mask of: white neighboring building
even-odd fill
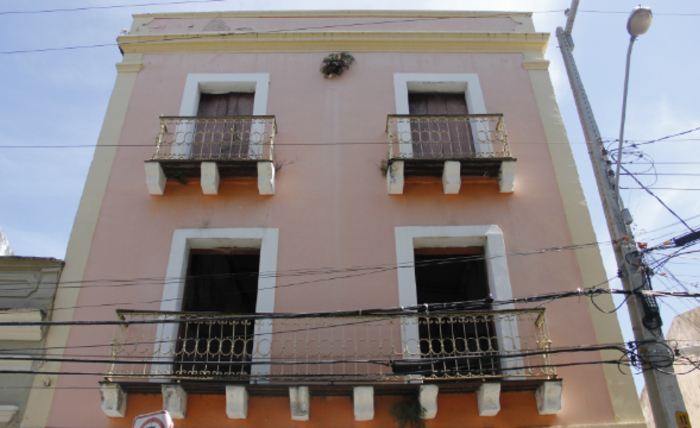
[[[0,231],[0,256],[13,256],[14,254],[9,244],[9,242],[5,235],[3,233],[1,228]]]

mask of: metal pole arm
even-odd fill
[[[623,99],[619,140],[617,158],[617,162],[615,188],[618,199],[621,201],[621,197],[619,188],[620,174],[621,160],[622,156],[624,129],[626,117],[626,110],[630,65],[632,49],[635,41],[636,41],[636,36],[631,36],[627,54],[625,75],[623,95]]]

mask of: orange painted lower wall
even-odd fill
[[[352,397],[312,397],[310,407],[310,421],[291,421],[289,399],[284,397],[251,397],[249,403],[248,418],[244,420],[229,420],[225,412],[225,395],[189,396],[187,419],[174,420],[175,428],[261,427],[342,428],[346,427],[377,428],[389,428],[397,426],[389,412],[394,403],[403,398],[394,396],[375,396],[375,417],[373,421],[354,422]],[[435,419],[427,421],[427,428],[467,427],[476,428],[537,427],[559,425],[564,422],[557,416],[542,416],[538,414],[533,391],[520,393],[506,393],[501,395],[501,410],[496,417],[478,417],[476,394],[441,394],[438,399],[438,413]],[[158,395],[129,395],[127,414],[125,418],[111,419],[109,426],[115,428],[130,427],[135,416],[162,409],[162,397]]]

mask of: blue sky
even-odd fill
[[[0,225],[16,255],[63,257],[93,152],[91,148],[31,149],[26,146],[66,145],[90,145],[96,142],[116,74],[114,64],[122,59],[117,46],[31,53],[7,54],[14,51],[114,43],[122,27],[130,28],[132,13],[223,10],[346,9],[533,10],[537,31],[552,33],[547,54],[554,86],[600,241],[609,241],[577,113],[554,36],[555,28],[566,22],[562,11],[570,5],[570,0],[453,1],[449,0],[427,2],[410,0],[262,1],[235,0],[101,10],[31,14],[8,14],[3,12],[158,2],[165,0],[116,0],[86,1],[34,0],[21,2],[0,0],[0,146]],[[647,2],[655,14],[651,29],[637,41],[633,53],[625,139],[645,141],[700,127],[699,93],[696,78],[699,65],[697,26],[700,22],[700,4],[692,1],[655,0]],[[629,38],[625,27],[628,13],[637,4],[631,1],[582,0],[573,33],[576,59],[604,139],[616,140],[619,132],[625,59]],[[655,161],[657,175],[638,175],[643,184],[661,188],[700,189],[700,173],[700,131],[638,148]],[[622,197],[634,216],[638,240],[656,243],[683,233],[683,226],[664,227],[678,221],[657,202],[640,190],[625,190]],[[684,219],[700,214],[700,191],[658,189],[654,192]],[[689,290],[696,291],[700,276],[698,259],[692,254],[669,261],[668,268]],[[697,306],[695,301],[670,301],[661,305],[666,329],[676,314]],[[609,246],[601,246],[610,278],[615,274],[615,261]],[[658,289],[682,290],[680,284],[658,276],[654,283]],[[619,313],[627,337],[631,339],[626,313]],[[622,186],[636,187],[629,177],[622,177]],[[699,218],[688,221],[692,227],[700,226]],[[634,168],[638,173],[647,170],[648,164]],[[17,150],[1,146],[25,146]]]

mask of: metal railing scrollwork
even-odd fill
[[[252,379],[330,381],[403,381],[407,375],[423,379],[512,378],[554,377],[556,373],[551,357],[547,352],[551,345],[543,309],[526,310],[461,312],[377,316],[267,317],[202,313],[117,311],[124,321],[147,321],[151,323],[115,326],[107,378],[148,378],[214,380],[248,380]]]
[[[502,114],[475,114],[473,115],[388,115],[386,130],[389,142],[389,159],[447,159],[501,158],[512,157],[504,125]]]
[[[274,152],[274,142],[276,131],[276,121],[274,116],[193,117],[171,117],[161,116],[160,121],[160,130],[156,138],[154,153],[151,160],[273,160]]]

